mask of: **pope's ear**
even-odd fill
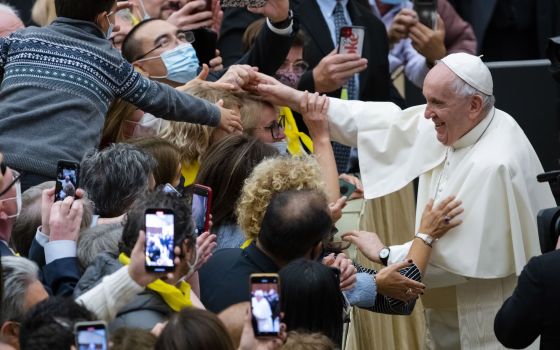
[[[469,114],[469,118],[471,118],[475,119],[479,117],[483,110],[483,106],[484,102],[482,96],[478,94],[476,94],[471,97],[470,102],[469,109],[470,113]]]

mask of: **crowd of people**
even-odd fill
[[[560,346],[551,318],[532,314],[529,327],[522,318],[532,313],[529,305],[556,304],[551,292],[540,294],[537,262],[553,259],[528,260],[540,254],[536,217],[539,210],[556,206],[549,185],[535,182],[543,168],[527,137],[511,115],[495,107],[492,75],[478,54],[489,52],[491,59],[541,58],[541,38],[560,34],[560,5],[551,0],[495,1],[482,30],[469,9],[484,5],[476,1],[438,0],[431,25],[422,22],[411,1],[375,0],[268,0],[260,6],[223,7],[219,0],[35,0],[32,10],[0,3],[0,349],[163,349],[320,350],[348,348],[344,330],[353,308],[372,313],[410,315],[421,297],[426,319],[425,349],[487,349],[536,346],[553,349]],[[336,232],[347,201],[381,198],[409,186],[416,179],[416,225],[407,243],[386,245],[375,232],[361,231]],[[426,105],[408,106],[392,82],[402,75],[424,91]],[[364,32],[362,53],[337,52],[343,27],[360,26]],[[513,51],[498,49],[497,35],[527,39]],[[250,285],[254,274],[277,276],[277,284]],[[343,251],[352,243],[368,262],[363,265]],[[97,333],[79,337],[79,327],[93,327]],[[208,190],[193,201],[194,185]],[[349,184],[352,193],[341,195],[341,182]],[[74,165],[71,170],[60,168],[60,162]]]

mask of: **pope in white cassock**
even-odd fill
[[[429,334],[426,338],[428,347],[440,349],[503,349],[493,334],[493,320],[502,303],[511,295],[518,276],[529,258],[540,254],[536,220],[539,209],[556,206],[549,185],[536,182],[536,175],[544,170],[526,135],[510,115],[494,107],[493,84],[490,71],[478,57],[462,53],[447,55],[430,71],[425,80],[423,92],[428,104],[401,110],[393,103],[377,102],[347,101],[331,98],[328,111],[331,139],[350,146],[357,146],[366,199],[380,197],[400,189],[419,176],[416,227],[418,228],[423,208],[431,197],[437,202],[452,194],[463,202],[464,213],[459,217],[463,222],[434,244],[430,264],[423,279],[429,289],[423,298]],[[270,82],[258,86],[261,94],[278,104],[286,104],[297,110],[303,93]],[[389,264],[403,260],[411,245],[411,241],[402,245],[390,247]]]

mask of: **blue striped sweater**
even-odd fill
[[[42,28],[30,27],[19,31],[6,38],[0,38],[0,149],[9,165],[17,169],[51,177],[55,177],[57,160],[62,159],[79,162],[85,152],[98,145],[106,114],[110,104],[117,96],[154,115],[162,118],[202,124],[217,125],[220,119],[220,113],[217,107],[205,101],[178,91],[166,85],[144,78],[112,47],[99,28],[94,23],[58,17],[51,25]]]

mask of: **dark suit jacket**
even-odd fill
[[[494,324],[494,331],[499,341],[506,347],[519,349],[527,347],[540,335],[541,349],[560,349],[560,251],[554,251],[531,259],[525,267],[518,279],[518,284],[511,297],[506,300],[496,316]]]
[[[0,256],[12,256],[14,255],[12,251],[10,249],[4,242],[0,242]]]
[[[231,248],[222,249],[215,252],[208,262],[203,266],[199,272],[201,296],[201,300],[207,309],[215,313],[218,313],[230,306],[242,302],[251,300],[250,287],[250,273],[276,273],[280,270],[277,265],[253,243],[245,249]]]
[[[277,34],[270,30],[266,24],[265,24],[257,37],[253,46],[249,52],[244,53],[242,47],[242,37],[246,27],[262,16],[253,14],[242,8],[226,8],[224,12],[224,19],[218,43],[218,48],[222,56],[224,67],[228,67],[234,64],[246,64],[258,67],[259,71],[268,75],[273,75],[282,64],[289,51],[299,26],[297,20],[294,20],[293,31],[292,35],[286,36]]]
[[[479,54],[498,0],[448,0],[455,8],[461,17],[471,24],[474,30],[478,43],[478,48]],[[560,3],[556,0],[526,0],[536,2],[535,11],[537,30],[538,49],[540,56],[544,58],[547,45],[548,38],[560,34]]]
[[[365,27],[365,36],[362,56],[368,59],[368,68],[359,74],[360,85],[359,94],[360,99],[366,101],[389,101],[391,97],[391,82],[389,72],[388,54],[389,50],[387,35],[383,23],[372,13],[371,9],[365,7],[353,0],[349,0],[347,8],[353,25]],[[309,65],[309,71],[302,76],[298,88],[302,90],[315,91],[311,69],[317,66],[321,59],[330,53],[334,48],[328,27],[322,15],[318,4],[313,0],[305,0],[301,1],[293,1],[296,12],[302,20],[301,29],[305,32],[308,39],[304,49],[304,59]],[[329,96],[340,97],[340,90],[329,93]]]
[[[49,292],[49,294],[60,296],[71,296],[76,285],[82,274],[77,257],[69,257],[56,260],[48,264],[45,263],[44,248],[34,239],[31,246],[29,254],[29,259],[37,263],[41,271],[40,277],[42,282]]]

